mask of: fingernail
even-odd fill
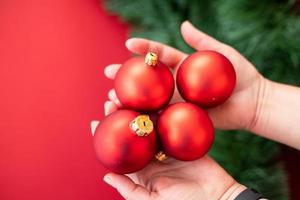
[[[109,70],[110,72],[109,66],[108,66],[104,68],[104,75],[107,77],[109,77]]]
[[[111,76],[111,72],[117,65],[116,64],[113,64],[106,66],[104,70],[104,73],[106,77],[110,77]]]
[[[119,99],[117,97],[114,101],[114,102],[118,108],[122,107],[122,105]]]
[[[109,175],[105,175],[103,179],[107,184],[111,185],[112,180],[110,176]]]
[[[125,43],[125,45],[128,49],[132,46],[134,38],[132,38],[128,39]]]
[[[192,26],[192,23],[191,25],[190,21],[187,20],[185,21],[181,24],[181,31],[186,32],[185,30],[189,27],[186,26]]]
[[[113,89],[109,91],[108,94],[108,98],[112,101],[119,107],[123,106],[122,105],[116,94],[116,91]]]
[[[189,20],[185,20],[182,24],[187,24],[191,25],[191,22]]]
[[[91,127],[91,131],[93,137],[95,133],[97,127],[100,122],[101,121],[94,120],[90,122],[92,123],[90,125]]]
[[[109,114],[109,110],[107,109],[110,105],[112,102],[110,101],[106,101],[104,104],[104,112],[105,116]]]
[[[116,93],[114,89],[110,89],[108,93],[108,98],[113,101],[114,100],[117,98]]]

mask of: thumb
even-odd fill
[[[181,33],[186,43],[192,47],[197,50],[213,50],[215,51],[222,50],[224,46],[224,44],[210,36],[202,32],[194,27],[189,21],[186,21],[182,23],[181,28]]]
[[[104,176],[104,181],[111,186],[116,189],[120,194],[123,197],[127,200],[149,200],[151,196],[151,192],[149,191],[144,187],[140,185],[136,184],[128,177],[124,175],[121,175],[113,173],[109,173]]]

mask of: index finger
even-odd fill
[[[187,55],[181,51],[167,45],[163,44],[162,43],[150,40],[141,38],[131,38],[126,41],[126,47],[131,51],[138,54],[142,55],[146,55],[149,51],[154,50],[158,52],[154,52],[158,54],[159,60],[168,66],[172,68],[176,67],[178,63],[180,63]]]

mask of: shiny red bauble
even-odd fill
[[[134,57],[125,62],[118,71],[115,78],[115,88],[117,96],[124,108],[140,111],[147,112],[157,111],[168,104],[173,94],[175,85],[172,73],[168,67],[162,63],[157,61],[152,65],[148,63],[147,65],[143,57]]]
[[[129,110],[118,110],[106,117],[98,126],[95,132],[94,141],[94,145],[97,157],[104,166],[110,170],[117,173],[124,174],[135,172],[145,167],[153,158],[157,149],[157,144],[155,131],[152,124],[148,129],[143,126],[148,126],[149,120],[148,116],[141,115],[137,112]],[[133,126],[133,122],[139,117],[143,116],[138,122],[137,126]],[[141,135],[140,132],[144,130],[148,131],[146,135]],[[141,123],[143,127],[138,127]]]
[[[186,101],[194,103],[204,107],[214,107],[219,105],[226,101],[229,97],[233,91],[236,83],[236,76],[235,71],[231,62],[223,55],[217,52],[213,51],[199,51],[192,54],[186,58],[180,66],[177,72],[176,81],[177,86],[178,90],[181,95]]]
[[[213,143],[214,137],[214,130],[212,122],[209,117],[207,113],[202,109],[195,105],[190,103],[185,103],[184,102],[173,104],[168,106],[159,116],[157,124],[157,128],[158,136],[160,140],[164,153],[179,160],[188,161],[199,159],[207,153],[211,147]]]

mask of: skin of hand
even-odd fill
[[[163,200],[174,199],[188,200],[199,199],[219,199],[223,200],[228,199],[233,199],[247,187],[236,182],[226,171],[210,158],[207,155],[205,158],[190,162],[183,162],[170,158],[162,163],[154,161],[144,169],[136,173],[124,175],[109,173],[104,176],[104,181],[116,188],[125,199],[135,200],[136,199],[142,200],[155,199]],[[220,42],[198,30],[188,22],[184,22],[181,27],[181,32],[184,39],[190,46],[197,50],[213,50],[221,53],[227,57],[233,63],[237,76],[237,84],[231,97],[223,104],[215,108],[207,110],[213,121],[215,127],[223,129],[247,129],[251,127],[255,119],[260,88],[264,79],[257,71],[253,65],[233,48]],[[182,61],[186,58],[187,54],[173,48],[157,42],[139,38],[133,38],[126,41],[126,47],[134,53],[145,55],[151,49],[155,49],[159,56],[160,61],[173,69],[176,75],[176,70]],[[114,89],[111,89],[108,94],[109,101],[104,102],[105,116],[122,106],[116,95]],[[116,73],[121,66],[120,64],[114,64],[105,67],[105,74],[109,79],[114,79]],[[180,96],[176,90],[171,102],[181,101]]]
[[[104,177],[104,181],[113,187],[117,189],[120,194],[126,199],[131,200],[205,200],[232,200],[242,192],[246,187],[238,183],[214,161],[210,157],[205,157],[198,160],[189,162],[184,162],[169,158],[162,162],[154,161],[145,168],[139,172],[127,175],[122,175],[111,173],[106,174]]]
[[[266,80],[263,84],[261,88],[259,96],[260,96],[257,111],[256,116],[250,128],[250,131],[262,136],[279,142],[295,148],[300,150],[300,100],[300,88],[270,81],[271,80]]]

